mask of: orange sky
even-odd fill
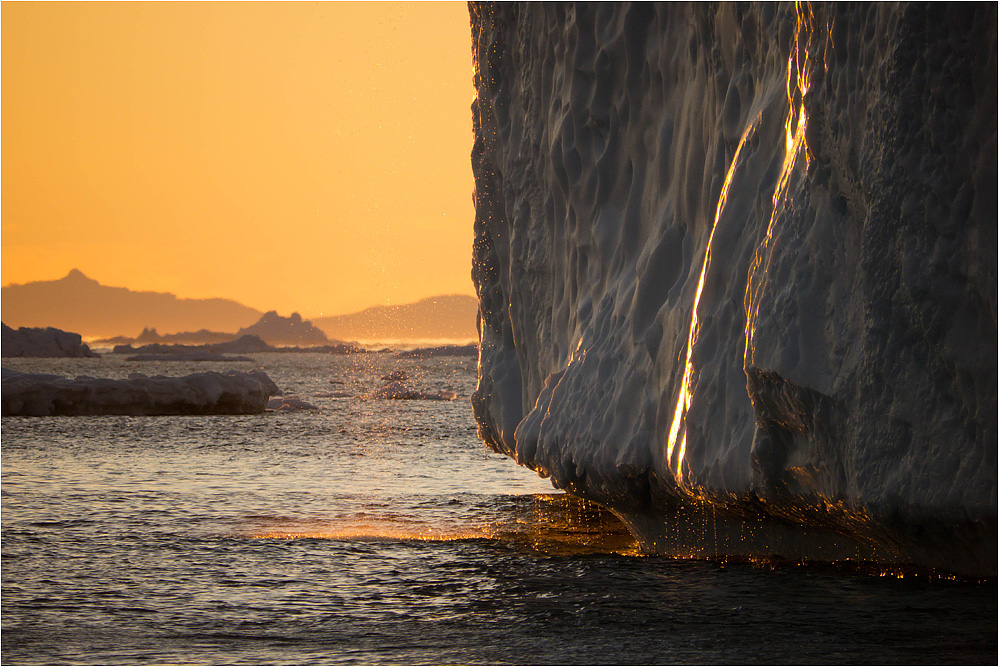
[[[378,304],[398,304],[445,292],[474,294],[470,278],[473,209],[470,160],[472,87],[469,25],[465,3],[2,3],[2,283],[60,279],[74,266],[103,284],[174,293],[183,297],[229,297],[259,309],[314,316],[349,312]]]

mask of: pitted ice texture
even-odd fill
[[[592,5],[471,3],[475,81],[473,162],[476,212],[473,274],[480,302],[479,383],[472,400],[481,436],[490,446],[551,477],[554,484],[614,508],[651,551],[698,555],[778,554],[793,558],[894,560],[995,575],[997,471],[996,168],[996,6],[598,3]]]

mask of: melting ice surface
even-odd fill
[[[997,561],[996,134],[995,7],[771,5],[676,6],[634,5],[499,7],[473,4],[476,219],[475,268],[482,336],[478,386],[473,401],[482,436],[493,448],[551,477],[557,486],[602,503],[620,515],[649,551],[679,555],[782,555],[790,559],[910,562],[992,577]]]
[[[2,427],[2,659],[5,664],[469,664],[864,663],[983,663],[995,657],[996,586],[921,576],[868,576],[841,570],[648,557],[615,516],[595,504],[553,490],[547,480],[482,446],[467,399],[475,384],[475,362],[465,358],[402,359],[392,355],[255,354],[253,363],[127,362],[120,354],[93,359],[7,360],[20,371],[109,377],[262,368],[284,391],[317,406],[317,411],[271,411],[260,415],[4,417]],[[385,380],[405,373],[407,385],[424,394],[453,390],[456,401],[369,399]]]

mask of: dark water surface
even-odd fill
[[[467,400],[474,382],[474,362],[465,359],[405,360],[382,354],[348,358],[317,355],[258,355],[253,364],[133,364],[112,356],[96,360],[4,361],[14,369],[114,377],[137,371],[177,375],[207,369],[263,367],[281,387],[322,408],[317,412],[274,413],[245,417],[138,417],[4,418],[2,424],[2,659],[4,664],[301,663],[708,664],[716,663],[995,664],[997,655],[996,583],[964,583],[926,576],[878,577],[819,566],[778,567],[644,557],[612,514],[562,493],[478,443]],[[364,400],[384,373],[405,369],[415,389],[456,391],[462,398],[453,402]]]

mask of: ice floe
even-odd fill
[[[15,330],[3,323],[2,328],[2,341],[0,345],[3,357],[99,357],[96,353],[92,352],[87,345],[82,343],[82,335],[53,328],[34,328],[22,327]]]
[[[269,377],[261,371],[220,373],[214,372],[198,373],[182,377],[150,376],[134,373],[126,379],[112,379],[81,376],[71,379],[55,375],[20,373],[3,368],[2,383],[2,412],[4,416],[119,415],[164,415],[251,414],[264,412],[270,397],[280,391]]]

